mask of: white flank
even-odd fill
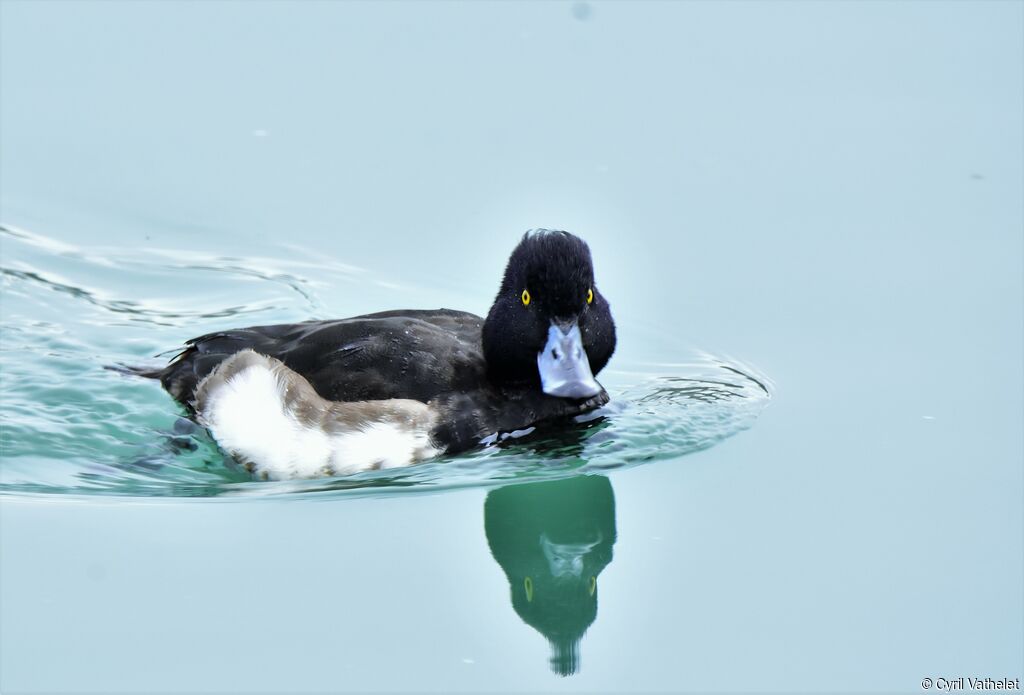
[[[252,466],[253,472],[264,478],[277,480],[349,474],[370,469],[406,466],[441,453],[431,443],[426,428],[414,429],[390,422],[371,422],[362,427],[339,433],[329,433],[301,422],[284,408],[281,385],[273,372],[264,365],[254,365],[239,372],[210,393],[200,419],[223,449]]]
[[[431,445],[427,430],[418,430],[404,429],[393,423],[372,423],[360,429],[331,437],[333,451],[331,467],[339,474],[351,473],[376,467],[383,468],[402,467],[437,455],[441,452]]]

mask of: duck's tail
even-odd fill
[[[136,366],[117,363],[110,365],[104,365],[104,369],[128,376],[133,376],[154,379],[161,379],[166,371],[166,367],[161,367],[157,368]]]

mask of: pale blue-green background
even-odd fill
[[[512,612],[505,576],[489,554],[482,526],[484,490],[369,499],[197,501],[5,496],[0,504],[0,691],[328,690],[919,691],[922,677],[1022,676],[1022,459],[1023,14],[1021,2],[723,3],[167,3],[3,2],[0,6],[0,191],[3,222],[84,247],[185,249],[212,255],[318,256],[367,269],[374,282],[345,281],[319,290],[324,314],[342,316],[392,307],[444,305],[485,312],[509,249],[523,229],[545,225],[586,236],[621,329],[620,361],[676,362],[701,349],[752,363],[775,383],[775,399],[752,430],[703,453],[612,473],[619,540],[601,582],[598,617],[582,643],[582,671],[565,680],[550,673],[546,642]],[[132,288],[138,298],[202,297],[164,277]],[[145,342],[143,330],[97,325],[89,345]]]

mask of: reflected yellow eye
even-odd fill
[[[590,304],[593,302],[594,294],[592,288],[588,290],[587,301],[587,303]]]
[[[534,593],[533,588],[533,583],[531,577],[526,577],[524,580],[524,586],[526,597],[528,602],[532,602],[533,597]]]
[[[590,596],[593,596],[596,590],[596,577],[592,576],[589,581],[589,585],[588,590]]]
[[[528,290],[524,289],[521,296],[522,303],[526,306],[530,305],[531,300],[531,296]]]

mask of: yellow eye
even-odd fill
[[[590,304],[593,302],[594,294],[592,288],[588,290],[587,301],[587,303]]]
[[[593,596],[596,590],[596,576],[591,576],[589,583],[588,592],[590,596]]]
[[[527,576],[524,580],[524,586],[526,597],[528,602],[532,602],[534,593],[533,584],[531,577]]]
[[[531,300],[531,296],[528,290],[524,289],[521,296],[522,303],[526,306],[530,305]]]

